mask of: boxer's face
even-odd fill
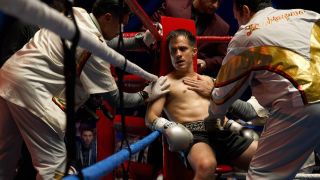
[[[176,70],[188,70],[190,67],[193,68],[193,57],[196,55],[197,49],[191,46],[188,40],[185,36],[184,36],[181,35],[176,38],[174,38],[170,41],[169,45],[169,49],[171,61],[173,66]]]

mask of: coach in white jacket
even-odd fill
[[[243,92],[250,84],[252,92],[262,106],[270,110],[270,118],[266,121],[264,129],[259,140],[257,151],[252,160],[247,179],[292,179],[309,156],[319,143],[320,137],[319,129],[320,125],[320,85],[319,81],[320,75],[320,61],[319,57],[320,51],[320,15],[314,12],[301,9],[279,10],[272,8],[270,0],[234,0],[234,14],[240,26],[238,31],[229,44],[228,51],[218,75],[212,95],[211,111],[215,119],[222,118],[228,108]]]

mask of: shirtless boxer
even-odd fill
[[[170,151],[178,151],[183,152],[195,173],[194,179],[215,179],[214,174],[217,164],[221,162],[227,162],[244,169],[247,169],[250,161],[255,151],[257,145],[257,141],[243,137],[228,130],[220,129],[217,127],[216,132],[209,134],[205,131],[203,120],[209,115],[208,110],[210,103],[209,99],[192,90],[188,90],[188,86],[183,83],[183,79],[187,77],[196,79],[199,75],[193,70],[193,58],[197,52],[195,45],[195,37],[189,31],[183,30],[171,31],[167,39],[171,60],[174,70],[167,75],[168,80],[171,85],[170,92],[166,95],[153,102],[149,103],[146,115],[147,124],[151,129],[161,131],[167,139]],[[160,116],[163,109],[170,121]],[[210,83],[213,83],[211,78],[207,76],[201,76]]]

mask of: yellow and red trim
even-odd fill
[[[320,21],[317,21],[313,27],[310,39],[310,60],[297,53],[285,48],[273,46],[262,46],[249,48],[238,55],[232,56],[221,68],[215,83],[215,87],[222,87],[248,76],[252,71],[265,70],[277,73],[290,81],[297,89],[300,93],[305,104],[320,102],[320,92],[319,94],[320,85]],[[231,96],[235,94],[236,90],[240,88],[243,80],[241,80],[227,95],[215,103],[219,104],[228,100]]]

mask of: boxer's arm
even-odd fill
[[[172,151],[179,151],[184,150],[190,146],[190,145],[193,141],[193,136],[191,132],[184,126],[178,123],[171,121],[168,120],[162,117],[161,116],[166,100],[166,96],[162,96],[162,97],[154,101],[149,103],[148,106],[146,114],[146,124],[150,129],[159,131],[163,133],[163,134],[166,138],[169,146],[169,150]]]
[[[145,117],[146,125],[150,128],[152,129],[152,126],[155,120],[156,119],[160,117],[164,108],[164,107],[166,100],[166,96],[162,96],[156,100],[149,103],[148,104]]]

